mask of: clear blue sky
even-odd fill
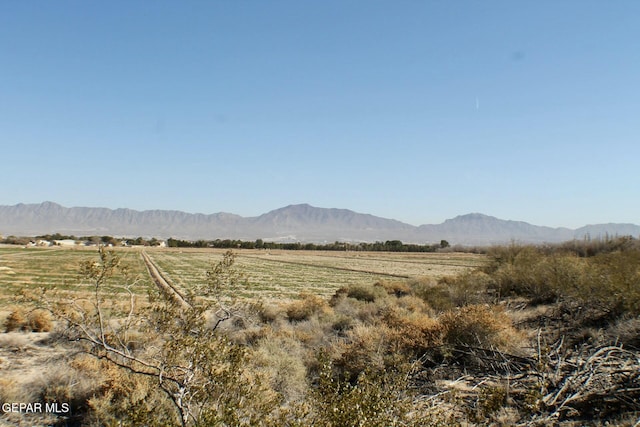
[[[68,206],[126,207],[139,210],[170,209],[206,213],[225,211],[251,217],[292,203],[345,208],[416,224],[437,223],[460,214],[476,212],[543,225],[576,227],[589,223],[640,221],[640,1],[631,1],[281,1],[0,1],[0,204],[33,203],[49,200]]]

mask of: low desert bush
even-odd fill
[[[393,295],[399,298],[403,296],[409,295],[413,292],[411,288],[406,282],[396,281],[392,281],[390,282],[386,281],[382,281],[375,284],[378,286],[382,286],[389,295]]]
[[[29,313],[28,320],[28,324],[30,329],[34,332],[50,332],[53,328],[53,322],[51,314],[49,311],[41,309],[36,309]]]
[[[512,327],[510,319],[500,307],[491,307],[487,305],[471,305],[447,312],[438,317],[443,329],[443,336],[444,342],[453,347],[478,347],[508,351],[515,349],[521,342],[520,334]]]
[[[500,296],[523,296],[539,302],[545,302],[553,296],[552,288],[545,280],[542,267],[545,257],[537,248],[531,247],[525,247],[517,251],[516,255],[510,254],[504,258],[504,262],[494,270],[491,274],[495,281],[495,286],[497,291]]]
[[[47,371],[39,381],[32,386],[39,388],[39,401],[43,402],[56,403],[64,402],[70,405],[70,410],[75,413],[85,410],[86,401],[98,390],[98,385],[94,383],[94,374],[90,372],[82,372],[75,369],[70,369],[69,366],[57,365]]]
[[[24,402],[35,402],[37,397],[28,390],[14,378],[0,376],[0,408],[3,403]]]
[[[352,285],[347,288],[347,297],[366,302],[373,302],[377,300],[385,297],[388,293],[386,288],[380,283],[377,283],[373,285]]]
[[[494,287],[499,296],[503,297],[512,296],[522,296],[528,298],[532,304],[550,303],[566,295],[568,290],[583,282],[587,262],[572,254],[557,252],[546,254],[543,249],[532,247],[519,248],[515,255],[502,258],[499,265],[498,260],[494,259],[492,267],[485,270],[493,282],[490,286]]]
[[[278,319],[284,316],[282,309],[278,306],[272,304],[266,305],[268,304],[261,304],[257,311],[259,318],[262,323],[273,323]]]
[[[591,257],[603,254],[631,250],[640,250],[640,240],[629,236],[623,236],[619,237],[594,239],[576,240],[562,243],[552,248],[556,251],[563,251],[570,252],[581,257]]]
[[[53,329],[53,322],[52,317],[49,311],[41,309],[35,309],[26,314],[22,308],[15,308],[8,316],[5,321],[5,332],[19,331],[48,332]]]
[[[330,308],[327,302],[319,296],[311,294],[300,294],[301,299],[290,303],[286,308],[286,312],[287,316],[290,321],[301,321],[309,319],[313,315],[330,313]]]
[[[448,310],[454,307],[454,302],[448,284],[453,278],[446,278],[442,279],[438,282],[430,278],[425,278],[421,279],[416,279],[410,282],[411,287],[414,295],[422,299],[430,307],[437,312],[440,312]]]
[[[358,325],[349,331],[348,331],[345,343],[343,344],[340,357],[335,362],[335,367],[339,372],[341,378],[345,378],[352,381],[366,370],[373,372],[384,372],[385,368],[385,358],[388,348],[388,337],[390,332],[389,328],[384,325],[369,326],[367,325]]]
[[[27,326],[28,321],[24,311],[22,308],[16,308],[8,315],[6,319],[4,324],[5,328],[5,332],[11,332],[21,330],[25,330]]]
[[[98,386],[96,391],[87,397],[85,413],[83,422],[90,426],[134,426],[138,425],[157,426],[179,426],[175,413],[167,396],[158,389],[151,378],[132,374],[115,366],[93,358],[84,357],[74,360],[72,365],[82,376],[92,378],[93,384]],[[93,370],[93,374],[87,372]]]
[[[396,303],[399,299],[389,296],[398,294],[404,296],[404,291],[410,288],[399,285],[388,285],[383,282],[379,282],[372,285],[355,285],[338,289],[334,294],[330,300],[330,304],[334,311],[341,319],[339,324],[344,325],[351,322],[346,321],[347,316],[355,321],[370,325],[375,324],[379,319],[381,314],[387,307]],[[343,328],[337,326],[336,330],[342,330]]]
[[[453,306],[459,307],[472,304],[478,304],[491,302],[490,300],[492,296],[489,291],[495,281],[487,274],[478,270],[474,270],[451,277],[446,277],[440,280],[439,285],[447,288],[447,294]]]
[[[614,318],[626,315],[636,316],[640,315],[640,250],[630,250],[599,255],[590,259],[591,263],[591,269],[588,283],[582,283],[580,288],[574,290],[577,296],[582,296],[585,302],[597,303]]]
[[[304,399],[308,388],[306,375],[307,371],[304,364],[305,356],[305,350],[299,341],[292,337],[276,335],[272,334],[259,341],[255,348],[251,361],[256,365],[257,369],[264,374],[272,390],[276,391],[282,398],[284,402],[300,401]]]
[[[432,314],[432,311],[429,305],[422,299],[416,296],[411,295],[407,295],[398,298],[396,302],[397,306],[410,313],[421,313]]]
[[[403,310],[397,308],[389,310],[384,314],[383,319],[385,323],[389,328],[388,338],[390,351],[403,354],[412,359],[421,357],[426,353],[438,348],[442,343],[444,329],[439,321],[423,313],[408,313]]]
[[[322,427],[332,427],[341,426],[346,427],[369,426],[376,427],[399,426],[413,426],[434,425],[427,420],[428,414],[420,414],[414,411],[413,398],[410,393],[407,380],[408,376],[406,371],[389,371],[385,372],[364,370],[353,381],[346,381],[335,376],[333,368],[329,361],[322,364],[318,381],[318,385],[311,397],[311,410],[307,418],[307,424]]]
[[[335,331],[340,335],[344,335],[347,331],[351,329],[356,325],[357,321],[352,317],[342,314],[337,314],[334,320],[332,321],[331,328]]]
[[[500,297],[515,296],[524,296],[533,304],[548,303],[560,300],[580,307],[583,312],[597,313],[601,312],[605,318],[612,320],[624,315],[640,315],[640,251],[632,240],[624,240],[617,241],[619,250],[603,249],[592,256],[580,257],[572,251],[534,247],[513,246],[494,248],[491,253],[491,261],[483,270],[488,276],[489,287],[494,287]]]
[[[474,417],[476,422],[482,423],[482,422],[492,418],[499,411],[507,406],[507,401],[508,393],[506,388],[500,385],[489,385],[481,388],[478,394],[476,408],[477,412]]]
[[[603,331],[604,345],[621,345],[629,349],[640,350],[640,317],[633,317],[631,318],[624,318],[620,319]]]

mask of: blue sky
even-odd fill
[[[576,227],[589,223],[640,221],[640,2],[630,1],[291,1],[213,1],[0,2],[0,204],[33,203],[49,200],[68,206],[128,207],[134,209],[169,209],[207,213],[226,211],[249,217],[293,203],[345,208],[416,224],[437,223],[460,214],[476,212],[543,225]]]

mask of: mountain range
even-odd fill
[[[254,217],[244,217],[229,213],[195,214],[171,210],[153,210],[139,211],[128,209],[116,209],[85,207],[68,208],[52,202],[38,204],[20,204],[9,206],[0,206],[0,234],[6,235],[27,236],[56,233],[80,236],[101,235],[190,239],[226,239],[317,242],[348,241],[352,242],[398,240],[408,243],[437,243],[444,239],[453,244],[472,245],[483,245],[513,241],[528,243],[550,243],[576,239],[621,235],[640,236],[640,226],[633,224],[607,224],[589,225],[576,229],[544,227],[518,221],[504,220],[478,213],[465,214],[440,223],[415,226],[395,220],[355,212],[347,209],[319,208],[304,204],[291,205]]]

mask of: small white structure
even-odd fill
[[[71,247],[76,246],[76,241],[71,239],[66,239],[62,240],[54,240],[54,244],[57,246]]]

